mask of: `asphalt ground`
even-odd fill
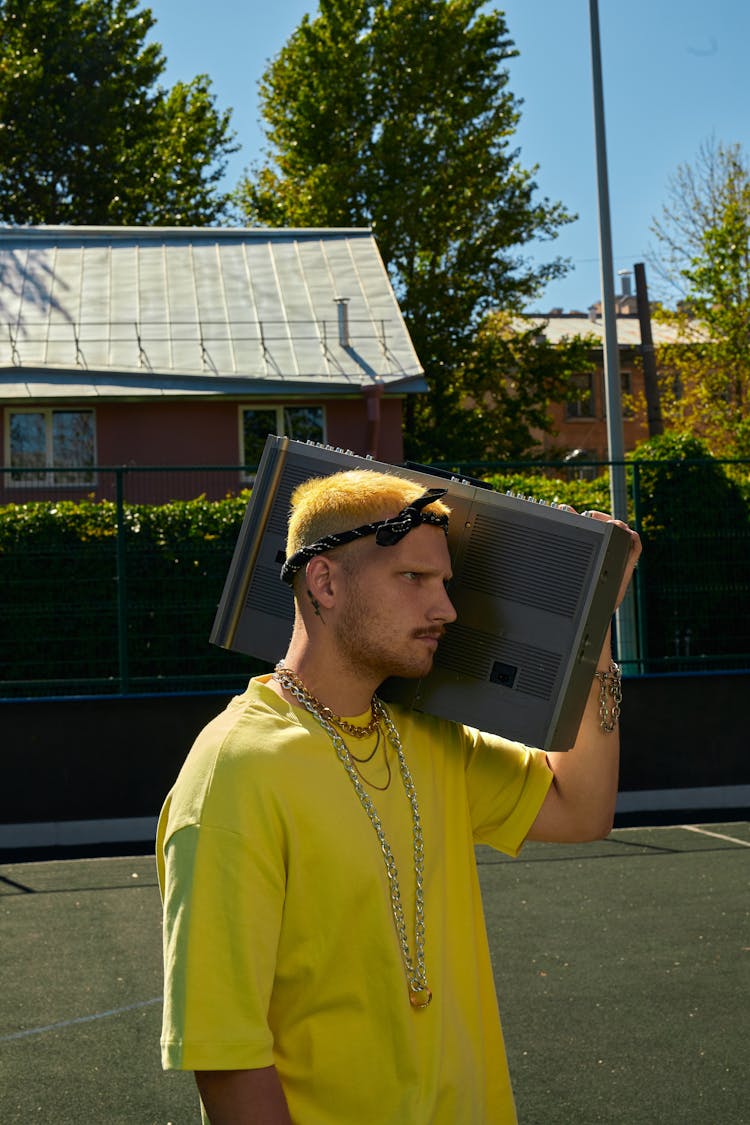
[[[477,850],[490,942],[520,1125],[591,1125],[601,1122],[635,1125],[750,1125],[750,823],[618,829],[604,842],[575,846],[527,845],[519,859],[511,861],[485,848]],[[161,1072],[158,1048],[161,986],[160,905],[152,855],[0,865],[1,952],[0,967],[0,1125],[196,1125],[199,1119],[192,1075]]]

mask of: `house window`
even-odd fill
[[[633,418],[635,415],[633,396],[632,375],[629,370],[620,370],[620,377],[622,413],[624,418]]]
[[[621,408],[622,418],[633,418],[635,414],[632,386],[632,376],[630,371],[620,369]],[[606,392],[603,398],[603,416],[606,420],[607,415],[606,404]]]
[[[583,418],[594,418],[593,373],[573,374],[570,379],[570,395],[566,404],[566,415],[568,419]]]
[[[94,483],[95,447],[94,410],[44,409],[6,410],[7,427],[6,438],[6,462],[10,469],[9,480],[13,485],[32,486],[59,484],[84,486]]]
[[[324,420],[324,408],[319,406],[269,406],[271,407],[241,408],[241,451],[242,463],[247,466],[254,467],[258,465],[268,434],[282,434],[299,441],[314,441],[321,442],[325,441]]]

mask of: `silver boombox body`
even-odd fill
[[[548,750],[568,750],[575,739],[630,550],[629,535],[620,527],[526,498],[502,494],[472,482],[411,467],[384,464],[339,449],[268,436],[211,633],[211,642],[273,663],[282,657],[288,646],[294,614],[292,590],[280,579],[291,493],[303,480],[357,467],[405,476],[426,487],[447,487],[445,501],[452,510],[448,539],[454,575],[448,590],[458,615],[438,647],[431,673],[421,680],[391,679],[379,689],[383,698]]]

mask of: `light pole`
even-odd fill
[[[604,113],[598,0],[589,0],[596,160],[597,170],[601,287],[604,336],[604,372],[608,452],[610,464],[610,491],[612,514],[618,519],[627,520],[627,489],[625,468],[620,377],[614,287],[614,278]],[[636,670],[638,663],[638,641],[635,620],[634,598],[632,586],[617,614],[617,654],[626,671]]]

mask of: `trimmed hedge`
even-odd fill
[[[117,507],[112,501],[38,502],[0,508],[0,581],[7,595],[2,627],[3,674],[6,695],[20,695],[44,691],[71,691],[78,683],[80,691],[159,690],[224,679],[233,673],[243,674],[253,665],[248,659],[214,648],[207,640],[249,493],[219,501],[178,501],[163,505],[126,504],[122,513],[123,540],[118,543]],[[119,638],[120,600],[127,625],[127,638]]]

